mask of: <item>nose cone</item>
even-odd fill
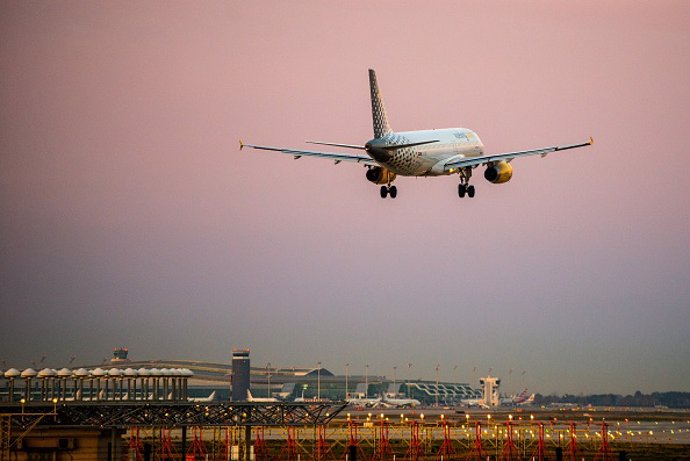
[[[382,147],[387,145],[383,139],[372,139],[365,144],[365,148],[367,153],[378,162],[387,162],[391,157],[391,153]]]

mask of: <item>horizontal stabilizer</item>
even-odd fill
[[[360,145],[349,144],[335,143],[316,141],[304,141],[309,144],[321,145],[338,147],[364,150],[365,148],[364,146]]]

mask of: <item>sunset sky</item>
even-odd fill
[[[439,363],[441,379],[476,384],[491,367],[509,392],[528,388],[541,393],[690,391],[690,183],[687,170],[690,151],[690,9],[687,1],[505,1],[163,2],[2,1],[0,5],[0,355],[0,368],[63,365],[100,363],[117,346],[128,346],[133,359],[176,358],[229,361],[231,347],[250,347],[253,366],[315,366],[318,361],[332,371],[379,374],[432,379]],[[593,147],[513,161],[513,180],[499,186],[484,181],[481,169],[475,172],[476,198],[457,198],[458,177],[397,179],[398,199],[380,200],[378,187],[366,181],[363,166],[238,149],[238,141],[308,149],[307,138],[360,145],[373,137],[367,69],[375,68],[393,130],[465,127],[477,131],[489,153],[582,142],[594,136]]]

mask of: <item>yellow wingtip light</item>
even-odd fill
[[[242,150],[244,146],[244,145],[243,141],[241,139],[239,140],[240,150]]]

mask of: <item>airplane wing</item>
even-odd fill
[[[278,147],[264,146],[245,144],[240,140],[240,151],[245,147],[248,147],[259,150],[275,151],[285,154],[291,155],[296,159],[303,157],[313,157],[322,158],[334,161],[335,165],[343,161],[360,163],[364,165],[375,166],[379,165],[370,157],[364,156],[348,155],[315,151],[290,149]]]
[[[509,161],[515,158],[525,156],[540,155],[543,157],[552,152],[560,151],[589,146],[593,144],[594,140],[590,137],[589,142],[560,146],[554,146],[536,149],[496,154],[486,156],[467,158],[455,158],[448,161],[444,166],[445,171],[455,170],[459,168],[474,167],[484,164],[501,161]]]

